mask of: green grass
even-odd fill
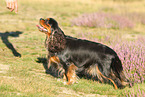
[[[111,97],[114,96],[124,96],[135,91],[139,88],[143,91],[145,91],[145,83],[141,84],[137,84],[132,88],[127,88],[120,90],[115,90],[112,85],[102,84],[92,80],[83,79],[79,79],[79,83],[69,86],[63,85],[63,80],[54,77],[50,75],[45,73],[45,69],[41,63],[37,63],[36,61],[38,57],[45,57],[47,53],[44,46],[45,35],[43,33],[39,32],[36,26],[39,22],[39,18],[43,18],[52,17],[58,21],[60,26],[66,34],[76,37],[83,38],[80,34],[85,33],[87,39],[100,39],[98,40],[104,39],[105,36],[110,36],[111,39],[120,38],[122,39],[133,40],[135,36],[139,37],[141,36],[145,37],[145,25],[138,24],[132,29],[121,29],[123,30],[115,29],[91,28],[87,27],[83,27],[71,26],[71,20],[80,15],[84,13],[101,12],[121,13],[130,12],[141,12],[141,13],[145,12],[144,0],[140,1],[128,2],[113,2],[113,0],[104,1],[104,0],[61,0],[18,0],[19,6],[19,11],[17,15],[13,12],[9,12],[6,8],[5,0],[1,0],[0,5],[0,33],[5,33],[6,31],[10,32],[15,31],[13,32],[17,31],[24,32],[18,36],[20,37],[13,37],[9,36],[8,40],[21,55],[21,58],[15,57],[10,49],[9,50],[0,38],[0,67],[5,65],[6,69],[0,69],[0,97],[10,97],[8,96],[16,97],[42,97],[64,96],[68,97],[73,96],[95,96],[106,95]],[[106,44],[110,44],[106,40]],[[89,31],[93,34],[88,34]]]

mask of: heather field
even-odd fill
[[[1,0],[0,3],[0,97],[47,97],[112,97],[145,97],[145,0],[18,0],[19,8],[18,14],[9,12],[6,8],[5,0]],[[123,64],[124,71],[126,75],[135,85],[131,88],[127,87],[122,89],[115,90],[113,86],[109,84],[100,83],[91,79],[81,78],[78,81],[78,83],[68,86],[63,84],[63,79],[55,76],[55,75],[50,73],[46,73],[45,60],[47,54],[44,46],[45,36],[43,33],[39,32],[36,26],[39,24],[39,18],[47,18],[49,17],[55,18],[59,23],[59,25],[65,34],[75,37],[83,39],[87,39],[93,41],[102,43],[109,46],[116,51],[121,60]]]

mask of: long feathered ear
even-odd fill
[[[63,32],[60,28],[59,28],[55,30],[51,33],[48,44],[48,48],[49,52],[50,52],[54,53],[59,52],[63,50],[64,50],[66,42],[65,36]]]

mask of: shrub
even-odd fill
[[[128,42],[124,41],[125,42],[121,41],[115,44],[113,48],[114,48],[114,49],[118,54],[123,64],[124,71],[125,71],[130,80],[136,83],[143,83],[145,81],[144,76],[145,78],[145,47],[144,42],[145,44],[145,39],[141,38],[135,41]]]
[[[121,29],[126,28],[130,28],[134,27],[134,23],[124,16],[112,14],[106,13],[93,13],[89,14],[82,14],[84,15],[77,17],[79,18],[76,18],[72,21],[72,25],[81,26],[94,27],[109,28],[117,28]]]
[[[145,14],[143,13],[139,13],[135,12],[133,13],[127,13],[123,16],[125,16],[129,18],[133,21],[138,23],[145,24]]]

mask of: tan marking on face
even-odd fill
[[[51,27],[48,23],[46,26],[45,21],[46,20],[40,20],[40,25],[47,29],[49,31],[47,32],[46,33],[49,39],[51,32]],[[49,20],[48,18],[47,20]]]

